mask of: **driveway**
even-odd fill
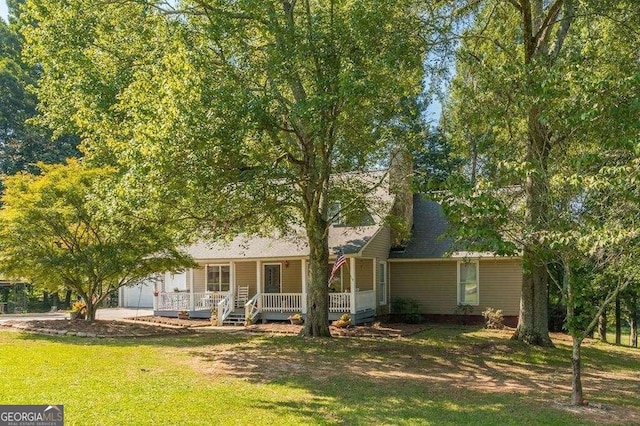
[[[99,320],[114,320],[153,315],[153,309],[145,308],[136,309],[124,308],[102,308],[97,311],[96,318]],[[56,320],[67,319],[69,318],[69,314],[65,312],[55,312],[53,313],[37,313],[15,314],[0,314],[0,323],[8,321],[20,321],[43,320]]]

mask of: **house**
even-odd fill
[[[329,295],[329,319],[335,319],[345,313],[350,313],[355,323],[371,322],[375,316],[389,313],[391,299],[395,297],[416,299],[424,315],[437,320],[451,319],[463,313],[477,319],[485,308],[490,307],[503,310],[507,322],[516,322],[519,308],[522,277],[522,264],[519,258],[494,256],[490,253],[456,252],[449,256],[450,241],[439,238],[448,225],[438,203],[410,194],[408,184],[394,178],[392,171],[390,177],[373,195],[406,220],[412,226],[412,237],[402,250],[395,249],[397,237],[383,219],[383,215],[372,215],[372,223],[356,226],[346,226],[338,221],[329,229],[330,269],[339,252],[343,252],[347,260],[332,283]],[[256,321],[284,320],[294,312],[306,313],[309,250],[305,240],[294,230],[291,235],[253,236],[239,236],[227,243],[198,243],[186,249],[200,266],[177,274],[167,274],[156,285],[153,303],[155,315],[176,317],[183,310],[192,318],[209,318],[213,310],[219,324],[242,323],[247,318]]]
[[[468,315],[467,320],[477,322],[482,320],[481,313],[487,308],[502,309],[506,325],[515,326],[518,319],[522,281],[522,262],[520,257],[497,256],[487,252],[452,251],[452,241],[441,237],[449,225],[439,204],[420,195],[415,195],[413,203],[414,221],[411,238],[403,249],[391,251],[389,257],[389,281],[390,293],[392,297],[412,298],[418,301],[422,312],[427,318],[438,321],[458,320],[460,315]]]

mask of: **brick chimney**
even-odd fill
[[[403,147],[397,147],[392,150],[389,168],[389,190],[390,194],[394,195],[395,200],[391,212],[393,226],[391,228],[391,244],[392,248],[404,247],[410,236],[413,223],[413,193],[412,189],[413,169],[413,160],[411,155],[407,149]]]

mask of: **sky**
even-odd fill
[[[7,13],[8,13],[7,9],[6,0],[0,0],[0,16],[6,23],[7,19]]]

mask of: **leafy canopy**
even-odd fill
[[[125,285],[132,285],[154,273],[178,269],[192,264],[189,258],[172,248],[174,243],[170,228],[133,217],[106,200],[108,187],[114,178],[113,170],[107,167],[93,168],[86,167],[77,160],[70,160],[64,165],[47,165],[39,163],[43,175],[19,174],[6,178],[6,191],[2,200],[4,204],[0,211],[0,271],[11,276],[23,278],[43,288],[53,290],[63,287],[76,291],[88,305],[96,306],[110,293]]]

